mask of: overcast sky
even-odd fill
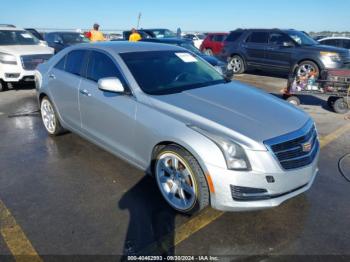
[[[23,27],[48,28],[90,28],[94,22],[98,22],[102,29],[128,29],[136,26],[138,13],[142,11],[141,27],[161,27],[176,30],[179,26],[184,31],[196,30],[201,31],[227,31],[237,28],[263,27],[270,28],[293,28],[308,31],[321,31],[325,30],[338,31],[350,31],[350,0],[344,0],[215,0],[94,0],[61,0],[57,1],[45,0],[1,0],[1,10],[0,23],[10,23]]]

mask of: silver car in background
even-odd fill
[[[161,193],[167,202],[179,212],[191,214],[209,205],[219,210],[236,211],[254,210],[274,207],[310,188],[318,172],[319,141],[314,122],[307,114],[291,105],[269,94],[236,81],[229,81],[222,76],[208,63],[186,50],[177,46],[151,43],[110,42],[105,43],[78,45],[66,49],[38,68],[36,76],[37,91],[44,126],[51,135],[58,135],[67,130],[74,132],[154,176]]]

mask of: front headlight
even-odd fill
[[[17,64],[17,60],[15,56],[5,53],[0,52],[0,63],[6,64],[10,64],[15,65]]]
[[[238,144],[227,138],[224,138],[220,136],[212,134],[209,132],[198,127],[189,125],[189,127],[207,137],[213,141],[219,147],[223,154],[226,161],[227,167],[228,169],[233,170],[246,171],[251,170],[251,166],[243,148]]]
[[[320,52],[321,57],[325,59],[330,60],[332,62],[341,62],[341,58],[339,54],[335,52]]]

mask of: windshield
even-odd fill
[[[64,43],[68,44],[72,44],[79,43],[89,42],[89,41],[85,36],[78,33],[65,33],[60,35]]]
[[[172,38],[176,37],[176,34],[173,32],[167,29],[161,29],[157,30],[148,30],[150,31],[154,34],[156,38]]]
[[[299,31],[287,31],[286,33],[296,42],[301,45],[318,45],[319,43],[304,33]]]
[[[0,30],[0,45],[35,45],[39,44],[39,40],[29,32],[25,31]]]
[[[226,80],[211,66],[186,51],[151,51],[147,52],[122,53],[120,55],[134,77],[140,87],[145,93],[153,95],[163,95],[181,92],[183,91],[226,82]]]
[[[197,35],[197,36],[200,40],[204,40],[205,39],[205,35],[201,34]]]

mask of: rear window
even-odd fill
[[[212,40],[212,41],[216,42],[220,42],[224,41],[224,40],[226,37],[226,35],[213,35]]]
[[[241,36],[243,33],[243,31],[234,31],[236,32],[231,32],[226,39],[227,42],[234,42],[238,40]]]
[[[264,43],[268,43],[268,38],[269,34],[266,32],[254,32],[248,37],[247,42],[252,43],[259,43],[263,44]]]

